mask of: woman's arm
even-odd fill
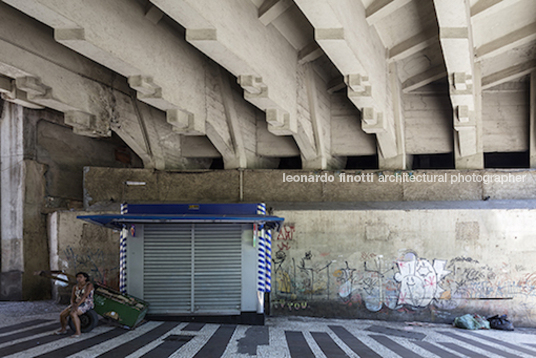
[[[89,294],[93,289],[93,287],[92,283],[88,283],[85,288],[84,293],[77,304],[77,306],[85,301],[85,300]]]
[[[76,291],[76,286],[77,285],[73,286],[71,298],[71,306],[75,304],[76,298],[75,289]]]

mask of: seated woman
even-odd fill
[[[94,292],[94,287],[90,281],[88,273],[82,272],[76,273],[77,284],[73,287],[71,299],[71,304],[64,310],[60,314],[60,319],[61,329],[54,334],[67,334],[67,319],[70,315],[76,329],[76,333],[70,337],[73,338],[78,338],[81,334],[81,326],[79,316],[94,308],[93,296]]]

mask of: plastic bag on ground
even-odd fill
[[[455,318],[454,322],[454,326],[460,328],[472,330],[483,329],[490,329],[490,322],[480,316],[476,314],[467,314],[462,316]]]
[[[514,327],[512,323],[507,319],[507,315],[496,315],[492,317],[490,317],[487,319],[489,322],[492,329],[511,331],[513,331]]]

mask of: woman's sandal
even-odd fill
[[[77,334],[73,334],[75,335],[70,336],[70,338],[78,338],[82,335]]]
[[[66,335],[68,333],[67,330],[63,331],[59,330],[61,331],[55,331],[54,334],[57,335]]]

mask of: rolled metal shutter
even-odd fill
[[[195,224],[194,237],[194,313],[211,313],[215,314],[236,313],[240,312],[241,298],[241,235],[242,229],[240,225]]]
[[[151,224],[144,227],[144,299],[150,303],[149,313],[154,314],[232,314],[240,312],[241,298],[241,241],[242,229],[241,225],[223,224]]]
[[[160,225],[153,224],[144,226],[144,299],[150,303],[150,313],[155,314],[169,314],[189,312],[191,307],[191,276],[192,230],[191,225]]]

